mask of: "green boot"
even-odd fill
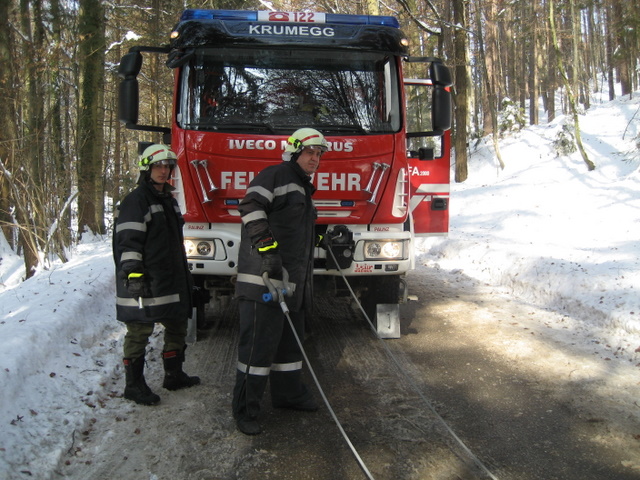
[[[169,390],[176,390],[194,386],[200,384],[200,378],[196,376],[190,376],[183,372],[182,367],[185,358],[184,353],[185,348],[181,351],[175,350],[164,352],[162,354],[165,372],[163,387]]]
[[[160,397],[152,392],[146,383],[143,372],[144,370],[144,355],[134,360],[127,358],[122,359],[125,367],[126,383],[124,394],[125,399],[132,400],[138,404],[145,405],[154,405],[160,402]]]

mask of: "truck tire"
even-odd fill
[[[205,318],[205,304],[203,301],[199,300],[197,301],[196,301],[194,306],[196,310],[196,314],[197,326],[198,329],[202,329],[205,328],[206,321]]]
[[[210,300],[209,292],[204,287],[204,279],[198,276],[194,276],[194,289],[192,297],[193,307],[196,311],[197,328],[201,329],[205,328],[206,321],[205,312],[205,308]]]
[[[400,301],[400,276],[396,275],[390,275],[388,276],[377,276],[367,277],[366,284],[366,289],[362,292],[360,301],[367,315],[377,329],[376,316],[377,304],[398,304]]]

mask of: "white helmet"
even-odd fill
[[[146,148],[139,159],[138,165],[141,171],[147,171],[153,163],[163,162],[173,167],[176,165],[177,156],[170,148],[165,145],[159,144],[154,144]]]
[[[283,156],[283,160],[287,161],[291,160],[292,156],[301,152],[304,147],[312,146],[316,146],[321,148],[323,152],[326,152],[328,148],[327,142],[323,135],[317,130],[310,128],[302,128],[295,131],[287,140],[287,144]]]

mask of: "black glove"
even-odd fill
[[[283,271],[282,259],[280,253],[262,253],[261,273],[260,271],[261,277],[265,272],[270,279],[279,278],[277,279],[282,279]]]
[[[136,300],[140,297],[146,297],[150,296],[149,290],[146,285],[143,274],[137,273],[130,273],[125,283],[127,289],[130,295]]]
[[[326,250],[329,248],[330,240],[326,234],[317,234],[316,237],[316,241],[315,246],[320,248],[324,250]]]

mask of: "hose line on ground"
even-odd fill
[[[347,279],[344,273],[340,268],[332,250],[329,247],[327,250],[331,255],[334,262],[353,298],[364,315],[368,323],[374,334],[383,346],[385,351],[393,362],[398,371],[402,374],[409,384],[427,406],[437,419],[444,427],[449,434],[477,467],[481,469],[491,480],[498,480],[488,469],[476,455],[472,452],[447,423],[436,410],[432,403],[428,400],[413,380],[401,366],[399,362],[384,340],[379,336],[375,326],[363,308]]]

